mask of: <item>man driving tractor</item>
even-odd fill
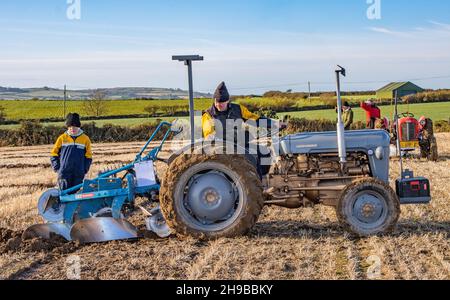
[[[224,82],[222,82],[217,88],[214,94],[214,104],[202,115],[202,129],[204,138],[210,140],[216,138],[218,138],[226,140],[227,135],[226,134],[227,121],[236,121],[241,120],[245,122],[251,120],[256,122],[258,127],[261,120],[267,120],[267,125],[269,129],[272,127],[272,123],[270,119],[265,118],[251,112],[244,106],[238,104],[230,103],[230,95]],[[216,127],[222,126],[222,132],[217,132]]]
[[[244,122],[253,121],[253,125],[247,124],[259,128],[266,126],[268,131],[275,127],[272,120],[258,115],[251,112],[243,105],[235,104],[230,102],[230,95],[224,82],[222,82],[217,88],[214,94],[214,104],[202,115],[202,127],[203,137],[207,140],[222,140],[237,144],[241,141],[238,136],[244,137],[245,144],[241,146],[248,150],[251,142],[254,137],[251,137],[250,132],[242,128],[235,127],[240,121]],[[263,166],[262,158],[270,158],[270,153],[262,153],[260,147],[257,147],[258,173],[261,176],[267,172],[270,166]],[[227,123],[233,125],[232,132],[227,132]],[[286,123],[280,122],[280,129],[286,128]],[[262,124],[263,119],[266,123]]]

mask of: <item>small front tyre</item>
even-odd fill
[[[336,210],[338,219],[346,230],[359,236],[364,237],[388,233],[394,230],[400,215],[400,202],[394,190],[387,184],[377,179],[371,178],[366,178],[354,182],[346,187],[341,194]]]

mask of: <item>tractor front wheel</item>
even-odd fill
[[[247,233],[255,224],[263,207],[262,185],[255,167],[243,156],[235,155],[181,155],[171,163],[165,177],[162,181],[160,195],[161,209],[165,219],[170,228],[179,235],[203,239],[215,239],[223,237],[235,237]]]
[[[379,180],[372,178],[367,178],[353,182],[345,188],[340,197],[337,208],[337,217],[346,230],[359,236],[369,236],[391,232],[395,227],[398,221],[400,214],[400,202],[394,190],[387,184]]]

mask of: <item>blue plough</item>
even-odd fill
[[[133,239],[138,237],[138,230],[124,218],[124,213],[135,208],[135,198],[140,197],[148,198],[152,202],[157,202],[160,186],[154,167],[162,148],[172,132],[172,123],[162,122],[153,133],[147,142],[138,154],[133,162],[120,168],[103,173],[93,180],[86,179],[82,184],[66,190],[51,189],[43,193],[38,202],[38,211],[46,223],[32,226],[25,231],[23,235],[24,239],[39,237],[49,239],[55,235],[61,236],[70,241],[74,240],[84,243],[104,242],[114,240]],[[158,206],[150,212],[140,207],[147,215],[147,229],[153,231],[161,237],[166,237],[170,235],[170,230],[166,225]],[[164,134],[159,146],[152,149],[144,157],[144,153],[162,130]],[[126,173],[120,178],[116,178],[119,173]]]

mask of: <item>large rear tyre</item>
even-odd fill
[[[256,223],[264,204],[262,192],[262,185],[255,167],[244,156],[234,155],[181,155],[171,163],[161,185],[160,195],[161,209],[165,219],[170,228],[180,236],[190,236],[201,239],[215,239],[223,237],[231,238],[246,234]]]
[[[341,194],[336,211],[339,221],[346,230],[359,236],[366,237],[381,234],[388,233],[394,230],[400,215],[400,202],[394,190],[387,184],[377,179],[371,178],[366,178],[354,182],[346,187]]]
[[[421,158],[425,158],[430,161],[435,162],[437,162],[439,158],[437,141],[434,135],[433,135],[429,137],[425,141],[421,142],[420,147],[420,154]]]

